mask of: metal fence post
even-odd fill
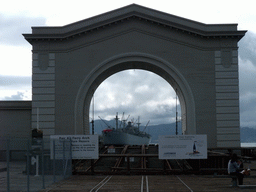
[[[63,179],[65,179],[65,139],[63,142]]]
[[[9,147],[10,143],[10,139],[8,136],[7,140],[6,153],[7,167],[7,192],[11,191],[10,190],[10,166],[9,168],[10,164],[9,166],[10,160],[10,145]]]
[[[70,137],[70,175],[72,175],[72,141]]]
[[[43,189],[45,189],[45,183],[44,170],[44,166],[45,168],[44,163],[44,139],[42,139],[42,148],[41,146],[42,150],[42,166],[41,164],[42,171],[42,175]]]
[[[30,163],[29,165],[30,159],[30,150],[29,152],[30,148],[30,142],[29,141],[31,140],[27,139],[27,171],[26,169],[27,173],[27,191],[29,192],[30,190]]]
[[[56,178],[55,173],[56,169],[55,171],[55,162],[56,164],[55,159],[55,139],[53,139],[53,178],[54,184],[56,182]]]

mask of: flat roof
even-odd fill
[[[9,109],[7,110],[14,109],[26,109],[30,110],[28,109],[32,110],[32,101],[0,101],[0,110],[2,110]]]

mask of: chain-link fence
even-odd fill
[[[26,138],[0,138],[0,191],[38,191],[47,187],[48,185],[66,178],[72,175],[72,161],[71,140],[65,140],[59,141],[47,139],[39,139],[33,140]]]

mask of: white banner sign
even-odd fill
[[[163,136],[159,136],[159,159],[207,159],[207,136],[205,135],[169,135],[165,135]]]
[[[72,159],[97,159],[99,158],[98,151],[98,135],[52,135],[50,136],[51,142],[51,159],[57,159],[70,158],[70,151],[72,154]],[[71,141],[71,146],[72,148],[70,150],[70,143]]]

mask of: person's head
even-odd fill
[[[232,162],[237,161],[237,158],[238,160],[237,154],[233,153],[235,154],[232,154],[231,159]]]

